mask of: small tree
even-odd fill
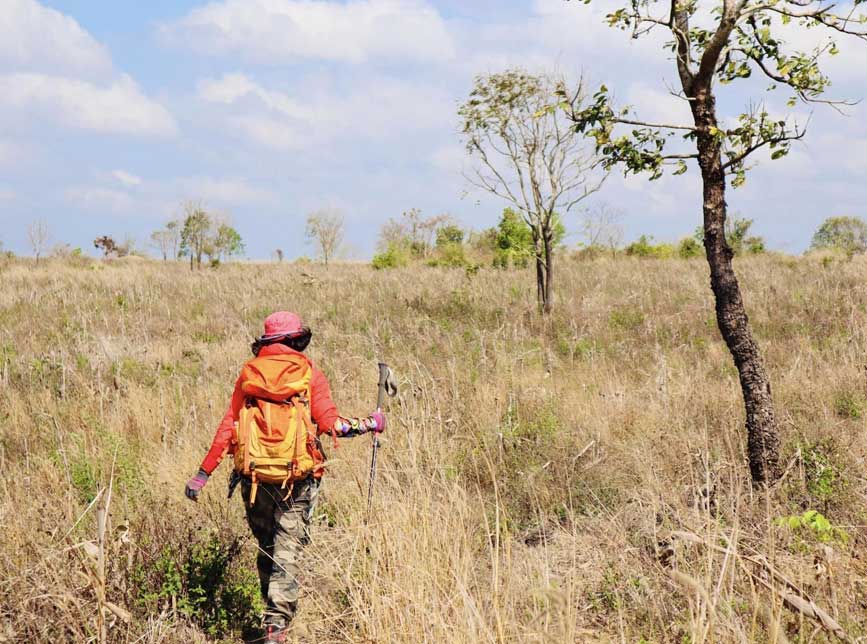
[[[307,218],[306,234],[309,240],[317,246],[318,252],[324,263],[327,267],[329,261],[337,252],[343,240],[344,228],[344,221],[342,213],[338,209],[324,208],[310,213]]]
[[[451,245],[463,245],[465,233],[460,227],[455,224],[447,224],[437,228],[435,236],[435,244],[438,249]]]
[[[219,262],[226,258],[240,255],[244,252],[245,246],[239,233],[230,225],[224,223],[217,226],[211,242],[212,251],[210,254],[211,260],[215,259]]]
[[[516,208],[530,229],[536,266],[537,301],[541,311],[548,315],[552,308],[554,265],[554,214],[559,210],[567,211],[600,188],[604,178],[593,171],[595,160],[591,151],[586,151],[584,141],[568,124],[561,111],[549,109],[550,99],[556,88],[565,86],[563,80],[552,75],[533,75],[520,70],[511,70],[477,77],[468,99],[457,111],[463,122],[462,130],[468,153],[478,162],[474,175],[467,177],[473,185],[508,201]],[[561,98],[571,109],[580,111],[583,105],[583,92],[579,85],[578,91]]]
[[[556,93],[559,104],[571,112],[577,130],[593,137],[606,166],[622,165],[626,172],[648,172],[653,179],[660,176],[666,163],[676,164],[676,174],[687,172],[686,160],[696,161],[702,177],[704,243],[715,301],[718,327],[738,369],[745,408],[749,461],[753,481],[759,484],[772,483],[779,475],[779,433],[769,379],[759,347],[751,330],[732,261],[733,251],[726,239],[726,190],[728,178],[734,188],[745,182],[748,158],[759,150],[770,150],[772,160],[786,156],[792,141],[803,137],[805,131],[787,118],[772,117],[766,108],[754,103],[734,119],[718,120],[716,95],[722,86],[759,74],[767,79],[770,91],[781,89],[788,91],[788,106],[795,106],[799,100],[807,103],[830,102],[822,96],[831,82],[819,66],[823,56],[838,53],[831,37],[844,34],[867,40],[867,15],[859,11],[860,0],[839,7],[820,0],[636,0],[625,3],[606,17],[611,26],[629,31],[635,39],[659,29],[670,43],[661,54],[673,61],[682,95],[691,112],[691,123],[656,124],[634,118],[630,109],[615,108],[603,85],[589,107],[573,111],[565,88]],[[810,52],[787,49],[783,34],[792,27],[813,28],[830,36]],[[669,142],[685,140],[687,148],[671,150]]]
[[[623,241],[624,235],[624,230],[621,224],[624,212],[610,207],[606,204],[601,204],[595,208],[584,210],[582,214],[581,231],[588,248],[604,248],[610,251],[613,258]]]
[[[278,248],[279,249],[276,249],[274,253],[278,263],[282,263],[284,258],[284,254],[283,250]]]
[[[28,241],[36,259],[37,266],[41,256],[45,251],[50,241],[50,234],[47,222],[43,219],[38,219],[27,225],[27,235]]]
[[[194,267],[201,268],[202,258],[211,241],[210,231],[212,224],[211,217],[198,205],[189,202],[184,205],[184,218],[180,236],[180,254],[189,255],[191,271]]]
[[[811,244],[811,248],[815,250],[822,249],[829,249],[842,251],[851,259],[854,255],[867,252],[867,222],[857,217],[842,216],[829,218],[822,223],[813,236]]]
[[[725,228],[725,236],[726,242],[734,255],[739,256],[745,254],[760,254],[765,252],[765,242],[763,237],[749,234],[753,224],[753,220],[734,216],[726,219]],[[699,226],[695,233],[695,239],[703,245],[705,241],[704,226]]]
[[[104,235],[95,239],[94,240],[93,244],[96,249],[101,250],[103,254],[103,258],[107,258],[117,252],[118,246],[114,239],[110,236]]]
[[[155,231],[151,235],[151,239],[154,245],[159,251],[164,261],[170,257],[175,260],[178,256],[178,247],[180,240],[181,225],[177,220],[168,221],[165,228]]]

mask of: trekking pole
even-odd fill
[[[397,392],[397,388],[392,371],[388,365],[384,363],[379,363],[379,372],[377,406],[377,412],[381,412],[386,396],[391,397],[395,396]],[[369,514],[371,507],[373,490],[376,474],[377,455],[379,446],[378,432],[372,432],[372,447],[368,494],[367,512]]]

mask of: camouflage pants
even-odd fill
[[[262,597],[266,603],[265,620],[266,624],[288,625],[296,613],[299,592],[297,579],[302,547],[309,542],[309,523],[314,510],[318,494],[319,481],[312,479],[296,482],[290,498],[284,501],[286,490],[272,484],[259,484],[254,506],[249,505],[251,486],[250,480],[243,479],[241,485],[248,523],[258,542],[257,566]]]

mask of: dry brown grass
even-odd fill
[[[184,266],[153,263],[5,263],[0,276],[0,641],[97,641],[99,585],[95,494],[112,484],[104,551],[106,598],[121,612],[105,612],[110,642],[212,642],[182,611],[185,589],[156,598],[143,597],[166,577],[159,565],[180,564],[194,543],[241,544],[242,553],[228,565],[241,588],[254,556],[238,499],[225,501],[226,463],[217,471],[198,506],[183,500],[182,489],[206,450],[240,364],[264,314],[277,307],[298,309],[315,329],[310,354],[330,376],[336,399],[345,413],[364,414],[374,403],[377,358],[393,364],[402,390],[392,406],[371,519],[364,523],[368,441],[344,443],[328,477],[311,547],[299,628],[300,642],[833,642],[832,628],[786,605],[785,596],[810,599],[853,640],[867,636],[867,489],[865,476],[867,399],[867,291],[864,261],[823,265],[818,260],[765,257],[738,262],[750,314],[771,370],[789,470],[783,482],[766,495],[750,489],[736,373],[715,328],[706,268],[702,261],[561,261],[557,311],[548,325],[534,315],[529,274],[483,270],[470,278],[461,271],[424,268],[377,272],[355,265],[320,267],[284,265],[235,265],[192,275]],[[816,509],[847,534],[825,533],[777,526],[774,519]]]

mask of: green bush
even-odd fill
[[[861,395],[850,390],[845,390],[837,395],[835,402],[835,411],[838,417],[857,420],[862,417],[865,407],[865,401]]]
[[[701,256],[703,252],[702,244],[693,237],[688,237],[681,240],[678,246],[678,255],[683,259],[688,259]]]
[[[409,253],[406,249],[402,248],[395,244],[390,244],[385,252],[375,255],[372,260],[372,267],[377,270],[404,267],[408,265],[410,258]]]
[[[653,238],[643,234],[639,239],[626,247],[625,252],[628,256],[647,258],[665,259],[672,258],[678,255],[678,250],[671,244],[666,243],[656,244],[651,243]]]
[[[437,256],[428,261],[428,265],[435,267],[462,268],[467,266],[468,262],[465,255],[463,244],[454,242],[437,246]]]
[[[135,605],[143,614],[152,615],[168,610],[174,610],[197,625],[210,636],[220,638],[251,631],[257,626],[263,606],[256,574],[241,561],[243,536],[223,537],[214,532],[202,538],[192,532],[182,545],[162,545],[151,561],[139,561],[131,576],[132,585],[136,590]]]

